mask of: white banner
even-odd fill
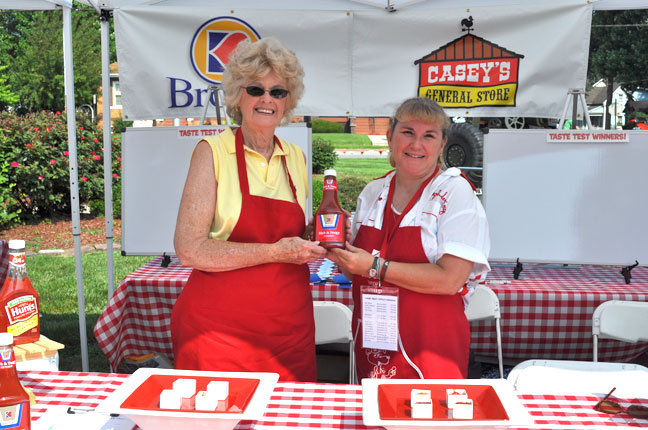
[[[382,10],[274,10],[141,6],[115,10],[116,39],[123,110],[127,120],[162,118],[200,117],[204,109],[208,84],[220,82],[220,74],[229,52],[243,38],[276,37],[296,53],[305,69],[305,93],[294,114],[299,115],[332,116],[391,116],[396,105],[406,98],[418,95],[432,97],[443,105],[451,116],[519,116],[556,118],[560,116],[569,88],[585,88],[592,7],[591,2],[567,0],[562,3],[538,3],[504,7],[401,9],[393,13]],[[215,117],[213,106],[207,114]]]

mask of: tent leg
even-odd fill
[[[102,9],[101,18],[102,76],[103,114],[103,135],[104,157],[104,176],[105,220],[105,233],[107,249],[107,271],[108,301],[112,297],[114,290],[114,268],[113,239],[114,235],[113,220],[113,201],[112,178],[112,147],[111,130],[110,103],[111,99],[110,74],[110,53],[109,26],[110,12]]]
[[[82,365],[82,371],[89,372],[88,357],[87,332],[86,326],[81,247],[80,214],[80,209],[78,189],[78,174],[75,105],[73,71],[71,7],[63,6],[63,29],[64,75],[66,102],[69,158],[72,226],[74,242],[77,286],[79,321],[80,341]]]

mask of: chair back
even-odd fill
[[[473,294],[470,298],[469,303],[465,310],[466,317],[470,321],[476,321],[490,319],[501,319],[499,300],[495,292],[488,287],[483,285],[477,285]]]
[[[531,392],[547,394],[594,394],[602,396],[609,392],[613,387],[617,387],[615,395],[632,397],[641,395],[645,396],[645,389],[648,385],[648,368],[637,364],[619,363],[596,363],[587,361],[549,360],[527,360],[515,366],[509,374],[507,379],[517,391]]]
[[[500,378],[504,378],[501,332],[500,323],[501,317],[499,300],[495,292],[485,285],[477,285],[471,297],[468,305],[465,310],[468,321],[477,321],[489,319],[494,319],[495,321],[497,344],[497,350]]]
[[[354,341],[352,331],[352,312],[348,307],[341,303],[333,301],[314,301],[315,339],[316,345],[331,343],[348,343],[349,347],[349,384],[356,383],[354,347]]]
[[[352,318],[352,312],[348,307],[341,303],[333,301],[313,301],[314,308],[315,330],[315,342],[317,345],[331,343],[346,343],[353,340],[351,324]]]
[[[592,334],[604,338],[614,339],[630,343],[635,343],[641,341],[648,341],[648,302],[625,301],[613,300],[602,303],[597,307],[593,314],[592,325]]]

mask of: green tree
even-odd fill
[[[4,71],[9,67],[6,65],[0,65],[0,104],[12,105],[19,101],[19,96],[12,91],[10,85],[6,84],[7,78]]]
[[[588,75],[591,82],[605,78],[607,86],[607,105],[612,104],[612,94],[615,86],[620,84],[625,93],[632,99],[632,93],[639,88],[648,88],[648,55],[646,55],[646,46],[648,46],[648,10],[643,9],[639,10],[607,11],[595,11],[592,22]],[[610,115],[606,112],[607,117],[606,124],[610,125]]]
[[[19,55],[18,42],[23,32],[32,25],[31,16],[31,12],[20,12],[4,10],[0,12],[0,111],[6,110],[9,106],[13,105],[19,101],[19,97],[13,89],[9,77],[14,58]]]
[[[5,28],[14,23],[16,37],[5,37],[5,45],[0,60],[9,58],[8,81],[13,92],[20,97],[17,107],[18,111],[59,110],[65,109],[62,15],[62,11],[40,11],[30,13],[31,24],[25,24],[17,19],[4,19]],[[101,83],[100,26],[97,13],[92,9],[84,8],[72,13],[72,24],[75,90],[75,102],[77,106],[84,104],[92,104],[93,97]]]

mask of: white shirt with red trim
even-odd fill
[[[430,263],[435,263],[446,253],[474,262],[473,268],[466,284],[459,292],[463,297],[466,306],[476,284],[484,281],[490,267],[488,261],[490,242],[488,223],[484,209],[469,182],[461,176],[461,171],[456,168],[449,168],[427,185],[420,198],[402,220],[400,226],[421,226],[421,241],[426,255]],[[361,225],[381,229],[386,201],[388,197],[390,182],[395,172],[391,173],[368,184],[361,193],[358,200],[352,228],[352,235],[354,240]]]

